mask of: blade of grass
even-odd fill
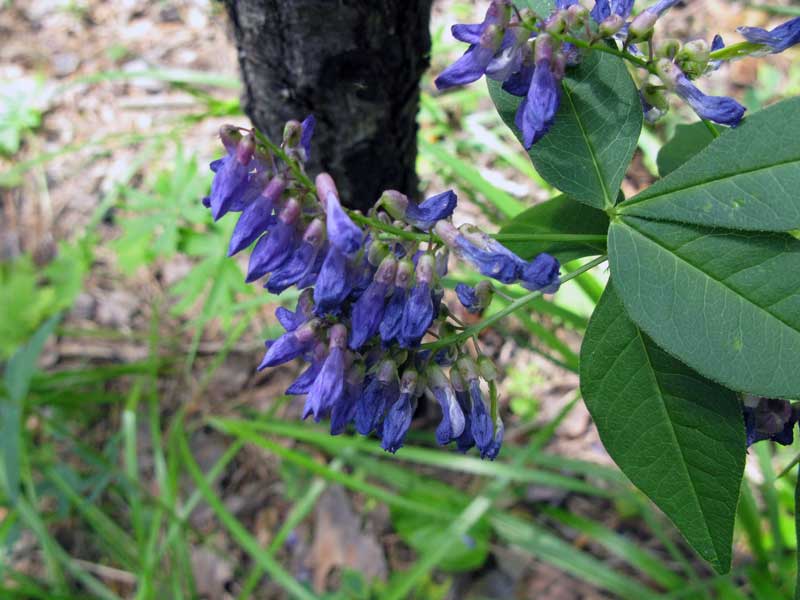
[[[611,497],[616,493],[612,490],[606,490],[560,474],[530,469],[525,469],[499,461],[492,463],[469,456],[412,446],[404,446],[403,452],[394,456],[393,460],[417,463],[470,474],[495,478],[506,477],[513,482],[534,484],[604,497]],[[270,433],[311,443],[332,453],[354,450],[383,457],[386,453],[371,440],[352,437],[332,437],[321,429],[311,427],[307,424],[295,424],[276,421],[249,420],[245,421],[212,418],[209,422],[212,426],[227,433],[238,436],[248,433],[248,441],[254,437],[258,439],[257,432]]]
[[[177,438],[181,455],[186,468],[206,502],[229,533],[244,550],[282,587],[292,596],[304,600],[315,600],[317,596],[297,582],[271,555],[261,548],[258,542],[228,510],[224,504],[207,483],[206,478],[192,456],[185,435],[179,434]]]
[[[141,380],[136,380],[127,398],[121,421],[124,451],[124,467],[126,475],[131,481],[137,481],[139,477],[139,472],[137,442],[137,412],[142,386]],[[135,537],[140,548],[144,540],[144,524],[142,510],[141,494],[138,488],[131,486],[128,499],[131,509],[131,518]]]
[[[772,465],[771,444],[754,444],[754,450],[762,473],[763,479],[759,487],[767,517],[772,533],[773,542],[772,553],[775,560],[779,559],[786,550],[786,541],[783,536],[783,532],[780,522],[780,515],[781,507],[775,487],[776,481],[775,473]]]
[[[440,165],[448,169],[455,179],[459,180],[477,194],[487,199],[504,218],[511,218],[523,211],[526,207],[523,203],[504,191],[498,189],[483,177],[478,170],[455,156],[439,145],[430,143],[421,136],[419,142],[420,152],[429,155]]]
[[[328,483],[322,478],[316,477],[300,500],[294,503],[284,522],[267,549],[267,553],[274,557],[284,544],[294,529],[308,516],[315,506],[317,500],[327,487]],[[264,574],[264,570],[257,563],[249,572],[237,600],[247,600],[252,597],[253,592]],[[341,460],[335,458],[329,465],[331,470],[336,471],[341,470],[343,464]]]

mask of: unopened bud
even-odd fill
[[[633,19],[629,27],[628,34],[628,41],[633,42],[648,40],[652,35],[654,26],[659,16],[657,13],[645,10]]]
[[[252,159],[256,145],[254,136],[249,133],[241,139],[236,148],[236,158],[239,163],[243,165],[248,165]]]
[[[378,241],[373,241],[368,248],[367,259],[371,266],[377,267],[389,253],[389,248],[385,243]]]
[[[448,271],[449,251],[448,247],[441,247],[436,250],[434,257],[436,274],[441,278],[446,276]]]
[[[407,196],[396,190],[386,190],[383,193],[379,201],[380,205],[395,219],[402,219],[405,215],[409,200]]]
[[[300,215],[300,205],[296,199],[290,198],[279,214],[280,220],[287,224],[290,224],[296,222]]]
[[[679,40],[672,38],[667,38],[655,44],[654,51],[654,55],[659,58],[667,58],[671,60],[675,58],[675,57],[681,49],[681,43]]]
[[[310,222],[303,235],[303,241],[306,242],[315,247],[320,247],[325,237],[325,226],[322,220],[315,218]]]
[[[492,360],[483,355],[478,358],[478,369],[482,378],[487,381],[494,381],[497,377],[497,369]]]
[[[286,122],[283,133],[283,143],[285,147],[293,148],[300,145],[302,134],[302,126],[300,122],[295,120],[290,120]]]
[[[415,273],[417,281],[431,284],[434,278],[435,266],[434,259],[430,254],[426,253],[419,257],[416,268]]]
[[[387,286],[392,284],[395,279],[397,268],[397,261],[393,255],[389,254],[383,260],[380,264],[374,276],[375,281],[386,284]]]
[[[414,266],[412,261],[408,259],[404,259],[399,262],[395,278],[395,286],[402,289],[407,289],[410,287],[414,270]]]
[[[242,138],[242,132],[234,125],[227,124],[220,127],[219,134],[221,140],[229,153],[235,152],[238,144]]]
[[[542,61],[547,61],[549,64],[552,60],[553,54],[553,44],[552,37],[548,34],[545,33],[538,36],[535,42],[535,63],[537,64]]]
[[[545,23],[544,29],[549,33],[560,34],[565,30],[567,13],[566,11],[557,11],[550,16]]]
[[[611,37],[620,31],[625,24],[625,20],[621,15],[614,13],[609,16],[600,23],[598,29],[599,34],[603,37]]]
[[[323,207],[327,210],[327,202],[328,196],[332,194],[338,199],[339,195],[334,181],[330,174],[324,172],[317,175],[315,182],[317,191],[317,195]]]
[[[709,62],[710,54],[710,49],[708,43],[704,40],[700,39],[687,42],[680,51],[676,53],[675,60],[679,67],[690,79],[698,77],[705,72]]]
[[[329,335],[329,349],[338,348],[345,348],[347,341],[347,330],[345,326],[337,323],[330,328]]]

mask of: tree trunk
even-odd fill
[[[285,120],[302,119],[312,112],[318,121],[312,145],[311,172],[326,170],[334,176],[344,204],[365,210],[375,202],[384,189],[396,189],[415,196],[416,119],[419,97],[419,79],[428,65],[430,46],[429,23],[431,0],[225,0],[237,43],[244,86],[244,110],[256,126],[278,140]]]

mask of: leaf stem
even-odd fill
[[[541,290],[536,290],[522,296],[517,299],[501,310],[491,316],[455,335],[422,345],[422,348],[434,351],[440,348],[454,344],[460,343],[478,333],[491,325],[523,307],[536,298],[542,295]],[[595,259],[575,270],[567,274],[560,279],[560,283],[564,283],[575,278],[584,273],[601,264],[607,260],[607,256],[603,255]]]
[[[702,119],[703,124],[704,124],[714,138],[718,138],[720,136],[720,132],[719,131],[713,123],[706,119]]]
[[[634,64],[641,68],[645,69],[651,73],[655,74],[655,67],[649,62],[626,51],[620,50],[618,48],[602,44],[594,44],[585,40],[568,35],[558,34],[550,32],[552,37],[561,41],[566,42],[581,48],[600,51],[617,56]]]

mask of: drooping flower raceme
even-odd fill
[[[450,320],[441,280],[447,274],[449,254],[457,256],[486,276],[506,284],[516,282],[529,289],[553,293],[559,286],[559,262],[544,253],[527,262],[486,234],[469,225],[456,229],[449,221],[458,200],[450,189],[418,203],[398,191],[386,191],[361,227],[343,206],[333,179],[327,173],[318,174],[314,186],[305,174],[304,163],[310,153],[310,135],[314,120],[287,122],[280,154],[258,144],[257,132],[242,133],[228,126],[221,131],[227,155],[211,165],[215,174],[211,194],[205,203],[217,218],[228,212],[240,212],[228,249],[231,256],[252,245],[246,280],[261,280],[268,291],[278,294],[292,286],[302,290],[293,311],[280,306],[275,314],[286,333],[266,343],[266,352],[258,369],[277,366],[301,357],[309,364],[285,392],[306,397],[302,415],[318,421],[330,417],[331,434],[341,434],[352,424],[361,435],[378,434],[383,448],[393,453],[403,445],[421,397],[426,396],[440,408],[442,416],[435,435],[441,446],[454,442],[460,452],[477,445],[481,457],[495,459],[502,443],[503,427],[494,402],[487,404],[486,385],[492,398],[493,376],[476,366]],[[468,311],[481,312],[492,300],[492,285],[485,280],[473,288],[459,286],[457,295]],[[433,351],[425,348],[425,339],[431,332],[441,339],[454,336],[454,341]],[[499,16],[490,24],[494,33],[506,17]]]
[[[499,82],[505,92],[522,98],[515,121],[525,147],[530,148],[549,131],[555,122],[561,101],[562,80],[597,46],[612,44],[638,68],[642,69],[641,86],[642,107],[648,120],[658,119],[669,108],[664,93],[673,92],[687,103],[701,118],[734,127],[742,120],[745,109],[732,98],[705,95],[692,81],[720,68],[722,59],[711,56],[725,47],[718,34],[710,45],[703,40],[695,40],[682,44],[675,39],[665,43],[654,43],[654,28],[661,15],[678,4],[678,0],[660,0],[646,7],[632,18],[634,0],[596,0],[591,12],[576,0],[557,0],[551,14],[538,14],[513,0],[492,0],[483,21],[477,24],[456,24],[452,29],[453,37],[470,45],[464,55],[440,74],[434,82],[440,90],[471,83],[484,76]],[[800,42],[800,16],[769,30],[753,27],[742,27],[738,29],[748,42],[760,45],[752,54],[778,53]],[[650,45],[647,54],[640,49],[642,42]]]

